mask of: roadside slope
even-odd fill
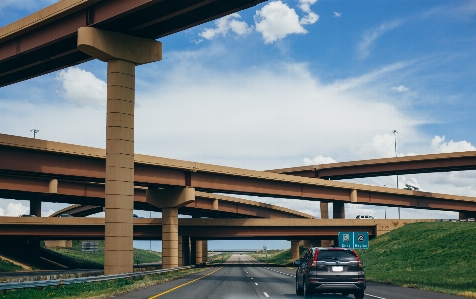
[[[375,239],[370,242],[370,249],[365,251],[365,268],[366,278],[371,281],[421,289],[476,298],[476,277],[473,263],[476,258],[476,223],[435,222],[437,223],[413,223],[392,231]]]

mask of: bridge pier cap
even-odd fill
[[[121,33],[106,31],[90,27],[82,27],[78,29],[78,42],[77,46],[79,50],[100,60],[106,62],[110,60],[122,60],[134,63],[135,65],[139,65],[162,60],[162,43],[152,39],[136,37]]]

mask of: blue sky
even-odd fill
[[[474,129],[476,52],[476,1],[385,1],[294,0],[290,1],[269,1],[233,15],[163,38],[163,61],[137,67],[135,126],[135,151],[139,153],[258,170],[395,156],[393,130],[397,130],[398,156],[406,155],[475,150],[476,138]],[[0,133],[32,137],[31,128],[39,129],[37,138],[105,148],[105,93],[106,65],[97,60],[0,89]],[[476,196],[475,171],[400,176],[400,186],[409,183],[431,192]],[[0,27],[5,25],[56,1],[29,1],[7,0],[0,3]],[[346,204],[346,215],[369,214],[380,217],[397,218],[397,209]],[[251,198],[292,208],[318,216],[319,204],[267,198]],[[402,209],[402,218],[455,218],[455,213]],[[25,203],[2,200],[0,214],[13,215],[25,210]],[[383,186],[396,186],[396,177],[380,177],[352,181]],[[46,215],[58,207],[44,203],[43,210]]]

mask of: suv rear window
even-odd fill
[[[350,251],[344,250],[320,250],[318,254],[318,261],[322,261],[337,260],[345,262],[351,261],[355,261],[357,260],[355,255]]]

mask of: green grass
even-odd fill
[[[370,242],[370,249],[365,251],[364,262],[366,276],[367,280],[372,281],[457,295],[476,298],[476,277],[473,263],[476,258],[476,223],[466,223],[439,222],[435,223],[418,223],[410,224],[376,238]]]
[[[82,252],[81,241],[74,240],[72,248],[63,248],[59,247],[51,248],[46,248],[52,251],[63,255],[69,258],[82,263],[90,267],[95,268],[103,268],[104,262],[104,241],[98,241],[98,252]],[[153,251],[149,252],[149,250],[138,249],[134,249],[134,264],[148,263],[152,263],[161,261],[162,259],[161,253]]]
[[[210,264],[214,264],[226,262],[232,255],[232,253],[221,253],[219,254],[208,258],[208,263]]]
[[[5,260],[0,258],[0,272],[7,272],[22,271],[23,269],[22,267],[14,264],[9,261]]]
[[[271,253],[270,254],[268,250],[268,256],[266,259],[266,255],[262,253],[250,254],[252,257],[260,261],[274,264],[285,265],[292,265],[294,261],[291,257],[291,250],[289,249],[287,250],[276,250]],[[300,247],[300,256],[304,252],[304,248]]]
[[[110,281],[69,285],[65,285],[57,287],[53,287],[26,289],[15,290],[9,291],[5,294],[0,294],[0,298],[17,299],[39,299],[50,298],[54,299],[59,298],[73,299],[82,298],[91,298],[100,299],[142,288],[165,282],[182,277],[205,270],[207,268],[196,268],[187,270],[159,275],[149,276],[141,280],[121,279]]]

